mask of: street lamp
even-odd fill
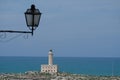
[[[36,9],[34,4],[32,4],[30,9],[26,9],[28,10],[25,12],[26,23],[29,28],[31,31],[23,31],[9,30],[0,30],[0,32],[4,32],[7,33],[5,32],[14,33],[31,33],[33,36],[33,31],[38,27],[41,15],[41,11],[40,13],[39,9]]]
[[[38,10],[40,9],[36,9],[34,4],[32,4],[30,9],[26,9],[28,10],[25,12],[26,23],[29,28],[32,32],[32,36],[33,34],[33,30],[34,30],[38,27],[41,15],[40,11]]]

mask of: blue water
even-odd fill
[[[54,62],[56,65],[57,63],[59,67],[59,71],[62,72],[76,73],[80,74],[95,75],[113,75],[120,76],[120,58],[89,58],[73,57],[56,57],[54,58]],[[40,71],[40,65],[43,64],[47,64],[48,59],[46,58],[48,57],[0,57],[0,73],[17,73],[29,71]]]

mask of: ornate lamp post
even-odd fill
[[[4,32],[15,33],[31,33],[33,36],[33,31],[38,27],[41,15],[40,11],[38,10],[40,9],[36,9],[34,4],[32,4],[30,9],[26,9],[28,10],[25,12],[26,23],[29,28],[31,31],[21,31],[7,30],[0,30],[0,32]]]
[[[25,16],[27,25],[32,32],[31,32],[33,36],[33,30],[34,30],[38,27],[41,15],[40,11],[38,10],[40,9],[36,9],[35,6],[36,5],[31,5],[31,9],[27,9],[26,13],[25,11]]]

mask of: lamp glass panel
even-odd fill
[[[34,26],[38,26],[39,24],[40,19],[40,15],[34,15]]]
[[[32,19],[33,21],[33,15],[29,14],[26,14],[26,20],[27,26],[32,26],[33,22]]]

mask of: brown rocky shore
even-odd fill
[[[62,73],[53,73],[55,74],[44,73],[33,71],[27,71],[29,72],[21,73],[0,73],[0,80],[120,80],[120,76],[100,76],[86,75],[76,74],[64,73],[66,72]]]

